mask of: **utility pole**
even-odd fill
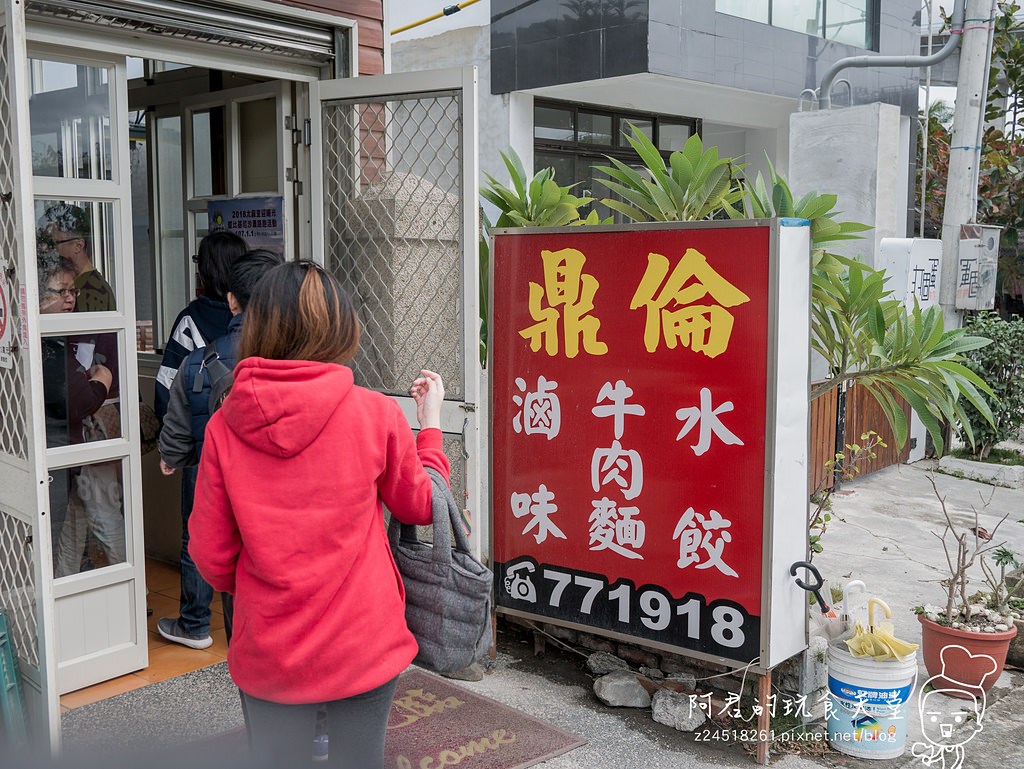
[[[942,256],[940,294],[939,298],[947,329],[960,327],[961,314],[955,306],[960,234],[961,225],[976,220],[978,178],[991,52],[991,45],[996,7],[996,0],[967,0],[961,45],[953,128],[942,230]]]

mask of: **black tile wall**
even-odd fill
[[[795,98],[806,88],[817,88],[826,71],[839,59],[871,53],[865,50],[715,12],[715,0],[583,0],[491,0],[492,89],[495,93],[648,72]],[[843,70],[838,77],[851,83],[855,103],[881,101],[899,105],[905,115],[916,113],[918,68],[870,68]],[[880,0],[879,53],[885,55],[914,55],[919,51],[918,0]],[[832,94],[837,104],[849,102],[847,85],[838,84]]]

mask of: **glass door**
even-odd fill
[[[49,484],[49,546],[40,554],[53,580],[54,639],[57,689],[61,694],[143,668],[147,663],[137,370],[128,147],[128,106],[124,57],[87,56],[42,46],[29,48],[28,85],[32,162],[34,243],[30,243],[37,277],[38,302],[30,310],[38,317],[38,339],[29,340],[40,360],[45,421],[45,458]]]

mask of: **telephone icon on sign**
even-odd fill
[[[530,573],[534,572],[536,568],[532,563],[525,561],[512,566],[508,571],[504,580],[505,589],[511,597],[532,603],[536,603],[536,589],[530,577]]]

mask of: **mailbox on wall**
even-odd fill
[[[956,283],[955,305],[957,309],[974,310],[990,309],[994,308],[1001,228],[997,226],[973,224],[962,224],[959,243]]]
[[[806,557],[810,254],[810,228],[804,220],[750,220],[736,222],[497,230],[492,251],[490,336],[492,544],[498,610],[722,663],[764,671],[804,649],[807,598],[789,575],[790,565]]]

